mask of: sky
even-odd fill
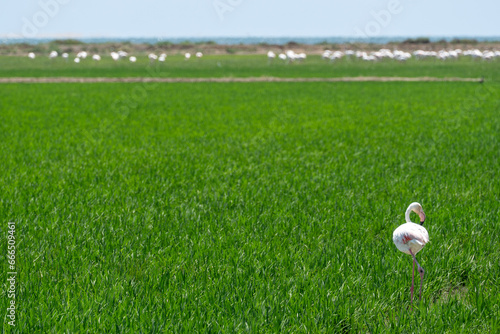
[[[407,36],[500,36],[500,0],[347,0],[305,0],[301,1],[287,0],[101,0],[25,0],[2,2],[0,14],[0,37],[46,38],[133,37],[166,38],[171,37],[327,37],[333,36],[360,37]]]

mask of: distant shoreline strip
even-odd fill
[[[169,78],[147,77],[122,77],[124,78],[109,77],[22,77],[0,78],[0,83],[193,83],[206,82],[221,83],[232,82],[236,83],[257,82],[484,82],[483,78],[469,78],[447,77],[443,78],[433,77],[373,77],[375,76],[365,77],[362,76],[358,77],[302,78],[259,77],[233,77],[203,78]]]

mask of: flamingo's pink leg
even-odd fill
[[[414,269],[415,263],[417,264],[419,273],[420,273],[421,281],[420,287],[419,300],[421,300],[421,296],[422,290],[423,280],[424,272],[420,265],[416,259],[415,255],[413,253],[410,248],[410,250],[409,251],[412,256],[414,261],[413,266],[413,271]],[[412,279],[412,300],[413,298],[413,287],[414,281],[413,283],[414,274],[413,272]]]
[[[421,274],[421,280],[420,289],[419,300],[421,300],[422,291],[423,281],[423,274]]]
[[[414,286],[414,273],[415,265],[415,261],[413,261],[412,279],[411,292],[411,305],[413,304],[413,300]],[[412,309],[413,311],[413,307],[412,305]]]

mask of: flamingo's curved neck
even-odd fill
[[[405,213],[405,219],[407,223],[412,221],[410,219],[410,214],[412,210],[411,207],[412,206],[408,207]]]

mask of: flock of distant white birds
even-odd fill
[[[128,52],[122,51],[112,52],[111,51],[110,55],[113,60],[116,61],[127,57],[130,62],[134,63],[138,60],[136,56],[129,56]],[[151,53],[148,55],[148,59],[153,62],[155,61],[164,62],[168,56],[164,53],[158,55]],[[88,52],[82,51],[77,53],[75,58],[72,60],[76,63],[80,63],[84,59],[88,58],[90,56]],[[59,54],[57,51],[51,51],[48,58],[53,59],[59,57]],[[103,58],[98,54],[94,54],[91,58],[95,61],[99,61]],[[70,55],[67,53],[62,53],[60,56],[64,59],[69,59]],[[36,54],[34,52],[30,52],[28,55],[29,58],[34,59],[36,58]],[[204,53],[198,52],[194,54],[196,58],[202,58]],[[191,58],[191,54],[186,52],[184,56],[187,61]]]
[[[385,59],[391,59],[401,61],[405,61],[413,57],[417,59],[434,58],[442,60],[453,59],[457,59],[461,56],[469,56],[473,58],[480,58],[484,60],[491,60],[497,57],[500,57],[500,51],[493,51],[487,50],[483,51],[476,49],[472,49],[464,51],[460,49],[450,50],[431,51],[417,50],[412,53],[399,50],[380,49],[380,50],[371,52],[347,50],[345,51],[337,51],[325,50],[322,54],[322,58],[326,60],[335,61],[347,57],[355,57],[367,61],[375,61]],[[285,53],[279,53],[278,58],[285,61],[303,60],[307,57],[305,53],[298,53],[298,54],[291,50],[290,50]],[[275,59],[276,55],[273,51],[269,51],[267,55],[269,60]]]
[[[413,57],[417,59],[432,58],[442,60],[457,59],[461,56],[468,56],[472,58],[487,60],[492,60],[500,56],[500,51],[496,51],[486,50],[482,51],[477,49],[463,50],[459,49],[451,50],[429,51],[417,50],[411,53],[399,50],[380,49],[372,52],[348,50],[344,51],[338,51],[325,50],[322,54],[322,58],[332,62],[344,58],[357,58],[366,61],[376,61],[384,59],[391,59],[401,61],[405,61]],[[308,56],[304,53],[297,53],[291,50],[277,54],[271,50],[267,54],[268,59],[271,63],[276,58],[287,63],[297,61],[304,61]],[[136,56],[131,56],[125,51],[110,52],[111,58],[116,61],[127,57],[130,62],[134,63],[138,60]],[[158,55],[150,52],[148,59],[152,62],[158,61],[164,63],[168,55],[164,53]],[[80,51],[72,61],[79,64],[81,60],[86,59],[90,55],[85,51]],[[49,58],[51,59],[59,57],[58,51],[50,51]],[[95,61],[100,61],[102,56],[95,54],[91,58]],[[62,53],[60,56],[66,60],[70,57],[68,53]],[[204,53],[198,52],[193,55],[197,58],[202,58]],[[192,57],[191,53],[185,53],[184,57],[187,61]],[[36,58],[35,53],[31,52],[27,56],[32,59]]]

